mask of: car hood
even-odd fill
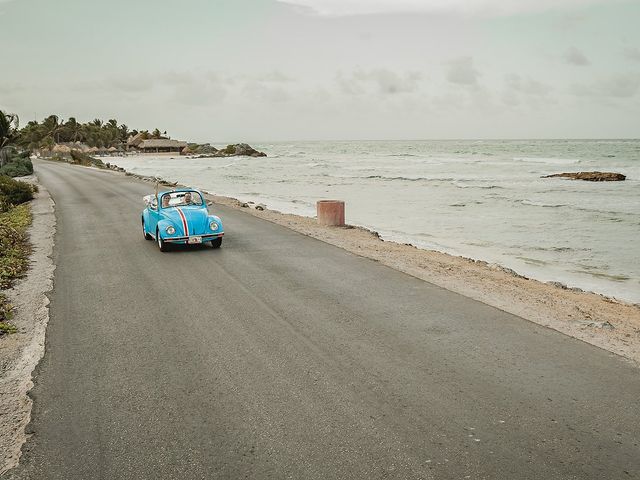
[[[205,208],[183,207],[175,207],[162,210],[162,216],[171,222],[176,229],[176,234],[181,235],[201,235],[209,232],[208,212]],[[185,220],[186,222],[186,230],[185,227]]]

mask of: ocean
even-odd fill
[[[265,204],[269,208],[298,215],[315,216],[315,201],[322,199],[340,199],[345,201],[347,222],[377,231],[385,239],[499,264],[526,276],[543,281],[554,281],[635,303],[640,303],[640,140],[528,140],[488,141],[360,141],[263,143],[252,146],[268,154],[268,158],[249,158],[243,157],[198,159],[144,156],[118,157],[107,160],[134,173],[159,176],[217,194]],[[627,175],[624,182],[590,182],[540,177],[547,174],[589,170],[612,171]]]

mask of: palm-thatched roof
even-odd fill
[[[69,153],[71,152],[71,148],[70,147],[66,145],[56,144],[52,149],[51,151],[54,153]]]
[[[127,140],[127,145],[130,146],[139,146],[139,145],[144,139],[144,135],[146,135],[142,132],[139,133],[133,136],[130,136]]]
[[[187,146],[187,142],[180,141],[167,139],[148,139],[143,141],[139,144],[139,148],[143,149],[150,148],[172,148],[181,149]]]

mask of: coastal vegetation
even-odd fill
[[[32,174],[33,170],[28,152],[23,153],[19,151],[16,145],[19,134],[19,121],[17,115],[5,113],[0,110],[0,175],[4,175],[12,177]]]
[[[33,166],[30,157],[30,152],[27,151],[23,152],[17,152],[11,155],[5,164],[0,169],[0,175],[4,175],[10,177],[18,177],[30,175],[33,173]]]
[[[17,332],[15,326],[10,323],[12,311],[12,306],[1,291],[11,287],[14,281],[25,273],[28,267],[28,260],[31,250],[28,238],[27,229],[31,223],[32,218],[30,206],[27,202],[12,207],[0,214],[0,335]]]
[[[56,115],[50,115],[40,122],[33,120],[20,129],[17,115],[0,111],[0,173],[13,177],[31,174],[33,170],[29,157],[33,153],[55,160],[76,164],[104,167],[101,161],[96,159],[91,155],[120,155],[126,152],[149,153],[173,153],[203,157],[217,157],[240,156],[262,157],[267,155],[244,143],[228,145],[220,150],[207,143],[202,144],[173,140],[166,136],[167,132],[156,128],[152,131],[131,129],[125,124],[113,119],[106,121],[97,118],[83,124],[74,117],[65,120]]]
[[[24,274],[28,266],[28,258],[30,251],[30,246],[28,241],[27,228],[31,223],[32,217],[29,202],[33,197],[36,188],[27,183],[16,180],[10,177],[29,175],[33,172],[33,167],[29,158],[29,152],[21,151],[17,145],[19,134],[18,128],[19,124],[17,115],[0,112],[0,336],[9,333],[15,333],[16,327],[9,323],[12,307],[1,291],[11,287],[14,280]]]
[[[47,159],[57,161],[59,161],[73,164],[75,165],[90,166],[98,168],[106,168],[106,165],[102,161],[83,152],[69,148],[63,154],[57,153]]]
[[[159,139],[164,137],[158,128],[152,131],[130,129],[126,124],[120,123],[115,119],[110,119],[106,121],[97,118],[85,123],[78,122],[76,118],[71,117],[65,121],[56,115],[50,115],[41,122],[31,120],[19,131],[17,143],[21,148],[30,150],[43,149],[52,149],[56,144],[75,143],[79,142],[88,146],[101,149],[106,148],[121,148],[126,145],[127,139],[140,133],[143,139]]]

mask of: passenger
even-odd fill
[[[167,194],[162,197],[162,208],[167,208],[171,205],[169,205],[170,201],[170,195]]]

